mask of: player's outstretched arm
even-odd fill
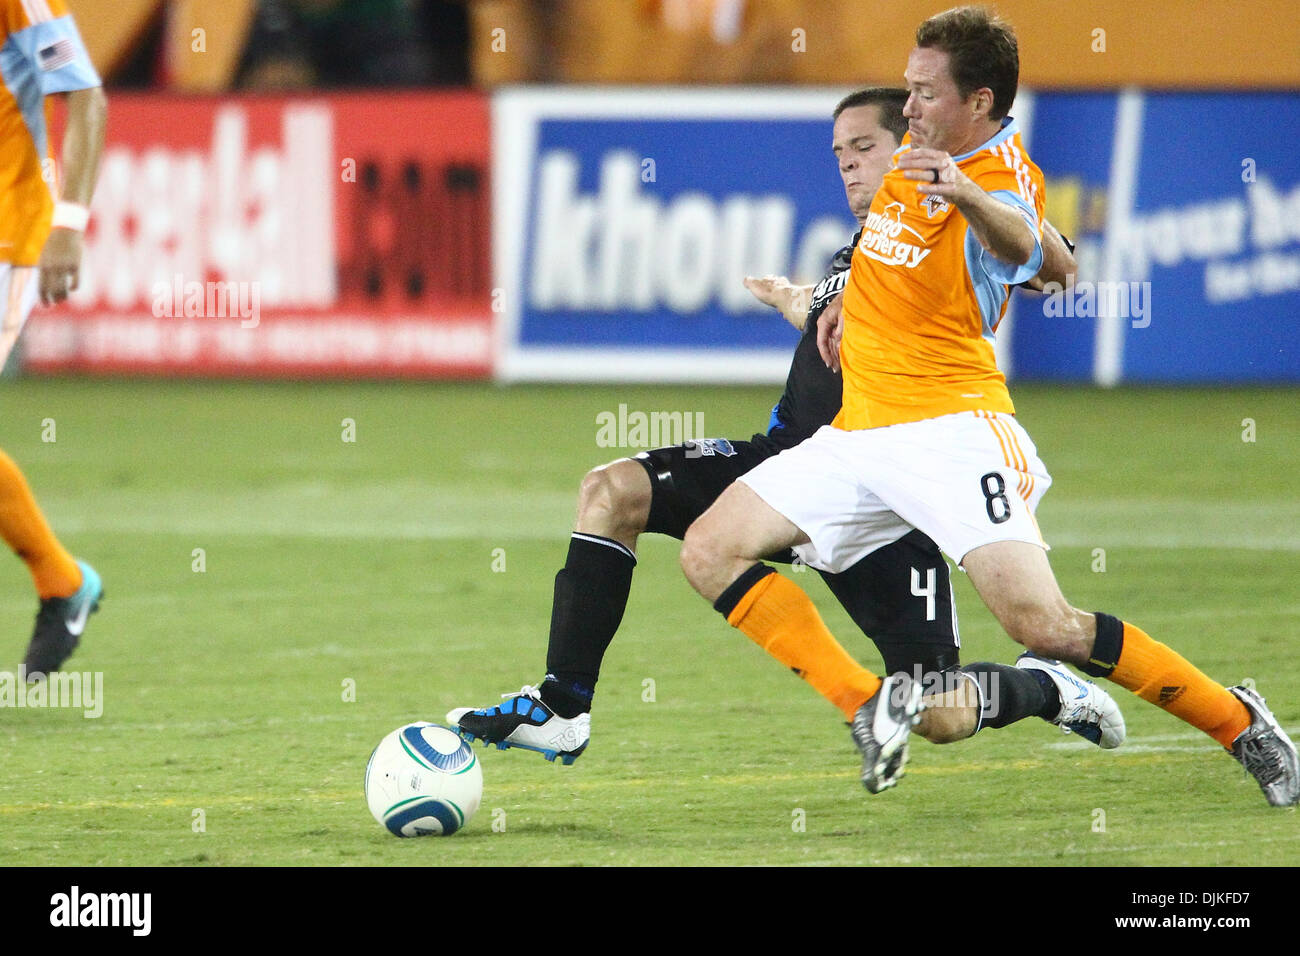
[[[1049,221],[1044,220],[1042,240],[1043,256],[1043,264],[1038,274],[1023,285],[1041,293],[1046,283],[1055,283],[1064,287],[1068,275],[1077,275],[1077,263],[1069,247],[1059,232]]]
[[[82,233],[98,175],[100,158],[103,150],[108,105],[101,86],[58,94],[66,97],[67,119],[62,155],[61,191],[53,228],[43,248],[40,263],[40,292],[43,303],[51,304],[63,301],[78,286],[82,247]],[[76,223],[62,217],[70,214],[78,218]]]
[[[973,234],[985,249],[1001,261],[1018,266],[1029,263],[1034,254],[1037,243],[1032,231],[1017,209],[992,197],[961,171],[948,153],[935,149],[916,148],[900,157],[897,164],[907,178],[918,182],[917,190],[923,194],[943,198],[957,206],[965,217]]]
[[[777,309],[786,320],[797,329],[801,330],[805,327],[813,289],[812,285],[795,286],[785,276],[769,276],[760,277],[747,276],[743,281],[745,286],[760,302]]]

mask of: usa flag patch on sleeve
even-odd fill
[[[69,39],[61,38],[38,50],[38,59],[40,70],[48,72],[58,69],[74,61],[77,55],[76,45]]]

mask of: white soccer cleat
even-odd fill
[[[542,700],[538,688],[526,685],[518,693],[502,695],[504,703],[488,708],[457,708],[447,712],[446,719],[463,738],[472,741],[477,739],[502,751],[515,747],[536,751],[552,762],[559,758],[564,765],[571,765],[588,746],[590,735],[590,713],[583,713],[573,718],[563,718],[554,713]]]
[[[1041,671],[1050,677],[1055,685],[1061,702],[1061,709],[1051,721],[1067,733],[1075,733],[1104,749],[1114,749],[1122,744],[1126,736],[1126,726],[1122,713],[1113,698],[1103,689],[1091,681],[1083,681],[1076,677],[1061,663],[1026,652],[1017,659],[1016,667]]]

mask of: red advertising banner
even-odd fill
[[[111,98],[108,140],[86,240],[80,288],[65,307],[34,312],[23,338],[24,364],[35,370],[187,375],[465,377],[490,375],[493,351],[490,254],[489,113],[487,98],[472,92],[197,98],[150,95],[116,95]]]

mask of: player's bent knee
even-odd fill
[[[692,525],[685,534],[679,554],[679,563],[685,577],[699,591],[706,580],[709,568],[716,565],[717,552],[706,534]]]
[[[979,713],[978,699],[964,688],[941,695],[926,697],[922,719],[916,729],[918,734],[933,744],[946,744],[963,740],[973,735],[978,725]]]
[[[643,467],[631,459],[621,459],[592,470],[585,476],[579,490],[578,513],[579,528],[587,532],[612,536],[643,531],[648,519],[651,491],[649,480]]]
[[[917,729],[917,733],[931,743],[941,745],[955,742],[964,738],[969,735],[958,735],[953,728],[943,721],[936,720],[927,725]]]

